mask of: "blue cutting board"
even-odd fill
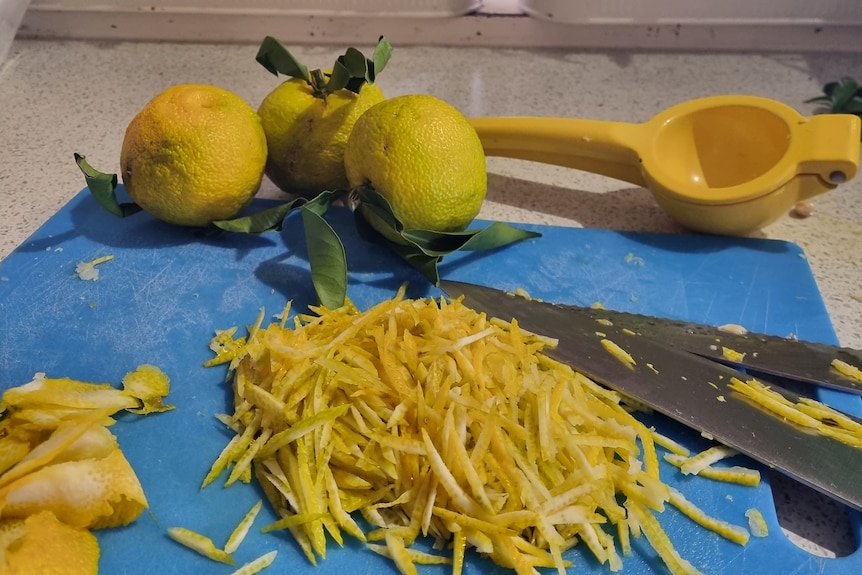
[[[237,522],[263,494],[253,485],[198,487],[211,464],[231,436],[213,416],[232,410],[223,367],[206,369],[201,364],[212,356],[206,345],[216,329],[252,323],[262,306],[270,317],[280,312],[289,298],[297,311],[314,302],[300,221],[292,216],[283,234],[204,236],[192,230],[166,225],[142,213],[123,220],[102,211],[85,189],[0,265],[0,389],[25,383],[36,373],[118,384],[123,375],[143,362],[158,365],[171,377],[174,411],[143,417],[123,414],[113,429],[143,485],[151,507],[131,527],[100,531],[102,574],[230,573],[233,568],[204,559],[168,539],[166,528],[179,525],[201,532],[222,545]],[[835,343],[835,335],[803,252],[796,245],[778,241],[644,233],[523,225],[544,236],[490,253],[465,253],[446,258],[440,269],[444,277],[512,289],[520,287],[545,300],[582,304],[600,302],[610,308],[715,324],[736,323],[755,331]],[[664,466],[664,478],[710,514],[746,526],[745,510],[754,506],[765,514],[771,534],[742,548],[700,528],[671,508],[660,519],[682,555],[706,573],[862,573],[862,551],[840,559],[815,558],[785,539],[777,523],[770,486],[747,488],[686,477]],[[356,235],[349,212],[334,208],[327,217],[345,241],[350,270],[349,296],[362,309],[391,296],[399,285],[409,281],[409,297],[440,294],[384,246],[365,243]],[[271,573],[312,572],[288,534],[258,532],[276,516],[265,506],[252,532],[235,555],[239,565],[275,548],[280,552]],[[397,573],[389,563],[351,540],[343,549],[331,543],[327,557],[313,572],[321,575]],[[637,541],[634,555],[624,559],[624,574],[665,572],[645,542]],[[698,435],[658,415],[648,422],[696,451],[707,445]],[[99,281],[81,281],[75,274],[76,263],[111,254],[115,259],[99,266]],[[581,547],[568,552],[575,573],[606,573]],[[862,416],[860,399],[831,391],[820,398]],[[472,555],[466,574],[508,572]],[[426,567],[422,573],[445,574],[446,567]],[[859,515],[854,513],[854,529],[860,530]],[[755,465],[741,456],[740,464]]]

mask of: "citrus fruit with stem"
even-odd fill
[[[487,191],[487,177],[484,151],[478,135],[465,117],[455,107],[433,96],[417,94],[401,96],[386,100],[370,108],[356,123],[347,144],[344,161],[350,187],[369,186],[386,199],[405,230],[422,229],[443,232],[461,231],[466,228],[479,212]],[[379,222],[375,215],[359,206],[370,225],[392,240],[391,229]]]
[[[266,174],[280,189],[288,193],[311,197],[325,190],[345,189],[347,185],[343,157],[348,137],[357,119],[369,108],[384,99],[384,95],[374,82],[375,75],[381,71],[388,60],[391,48],[383,37],[369,60],[354,48],[349,48],[345,54],[339,57],[331,71],[310,70],[295,59],[286,48],[273,38],[269,37],[262,43],[257,60],[273,73],[292,76],[267,94],[258,109],[267,140],[268,154]]]
[[[248,205],[258,190],[262,180],[267,153],[265,136],[258,114],[241,97],[227,90],[211,85],[183,84],[168,88],[156,96],[136,115],[127,128],[121,150],[121,174],[129,196],[144,210],[166,222],[189,226],[204,226],[213,221],[231,218]]]

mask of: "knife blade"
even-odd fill
[[[740,372],[730,367],[680,349],[675,349],[623,326],[597,324],[594,319],[564,307],[519,297],[496,289],[442,279],[439,286],[451,298],[463,296],[465,305],[505,321],[516,319],[522,328],[558,340],[557,347],[544,352],[595,380],[723,443],[855,509],[862,510],[862,450],[811,431],[774,415],[755,405],[729,386],[732,378],[739,377]],[[607,350],[602,340],[609,340],[627,352],[634,361],[633,365],[621,361]],[[786,390],[780,390],[791,398],[796,395]]]
[[[806,383],[820,385],[851,393],[862,394],[862,383],[841,373],[832,366],[833,360],[840,360],[852,366],[862,365],[862,351],[841,347],[750,332],[735,333],[726,328],[624,312],[575,306],[560,306],[591,319],[599,325],[609,322],[652,338],[660,338],[664,344],[693,353],[758,372]],[[736,353],[725,353],[726,348]]]

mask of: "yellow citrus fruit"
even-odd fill
[[[358,94],[345,89],[338,90],[329,94],[324,98],[314,95],[313,87],[304,79],[292,78],[279,85],[263,100],[258,110],[266,137],[268,152],[266,174],[280,189],[288,193],[312,197],[325,190],[345,189],[347,185],[343,156],[347,140],[356,121],[368,109],[385,98],[376,84],[363,84]]]
[[[216,86],[185,84],[171,87],[156,96],[138,113],[127,128],[121,151],[121,168],[122,178],[130,197],[144,210],[164,221],[185,226],[204,226],[215,220],[228,219],[238,214],[252,199],[261,184],[267,153],[265,136],[257,113],[238,95]]]
[[[87,530],[69,526],[61,522],[51,512],[43,511],[30,516],[23,520],[12,520],[0,522],[0,554],[5,553],[5,566],[0,567],[0,572],[6,575],[95,575],[98,571],[99,548],[96,537]]]
[[[358,120],[348,141],[344,161],[350,187],[368,185],[388,200],[395,214],[407,229],[424,229],[438,231],[460,231],[467,227],[479,212],[487,190],[487,177],[484,152],[478,136],[465,117],[453,106],[431,95],[405,95],[386,100],[372,107]],[[362,213],[371,225],[389,237],[388,233],[366,209]]]

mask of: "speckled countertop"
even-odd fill
[[[275,82],[254,61],[256,45],[155,44],[18,40],[0,71],[0,259],[8,254],[85,185],[73,161],[72,152],[84,153],[95,166],[116,171],[125,125],[150,98],[170,84],[190,82],[213,83],[236,92],[256,107]],[[690,98],[725,93],[746,93],[779,99],[807,114],[815,109],[803,101],[819,94],[822,83],[859,72],[858,54],[719,54],[540,51],[480,48],[401,47],[378,83],[387,95],[422,92],[442,97],[469,115],[549,115],[640,122],[670,105]],[[611,179],[549,166],[489,158],[489,194],[481,218],[627,230],[675,232],[684,231],[659,209],[648,192]],[[804,248],[842,345],[862,347],[862,179],[858,179],[812,201],[813,214],[806,218],[785,217],[762,232],[765,237],[792,241]],[[776,477],[777,502],[783,526],[797,542],[821,555],[844,555],[857,548],[845,510],[789,481]],[[335,47],[303,47],[294,50],[308,64],[326,66],[339,54]],[[270,183],[261,192],[267,196],[278,193]]]

